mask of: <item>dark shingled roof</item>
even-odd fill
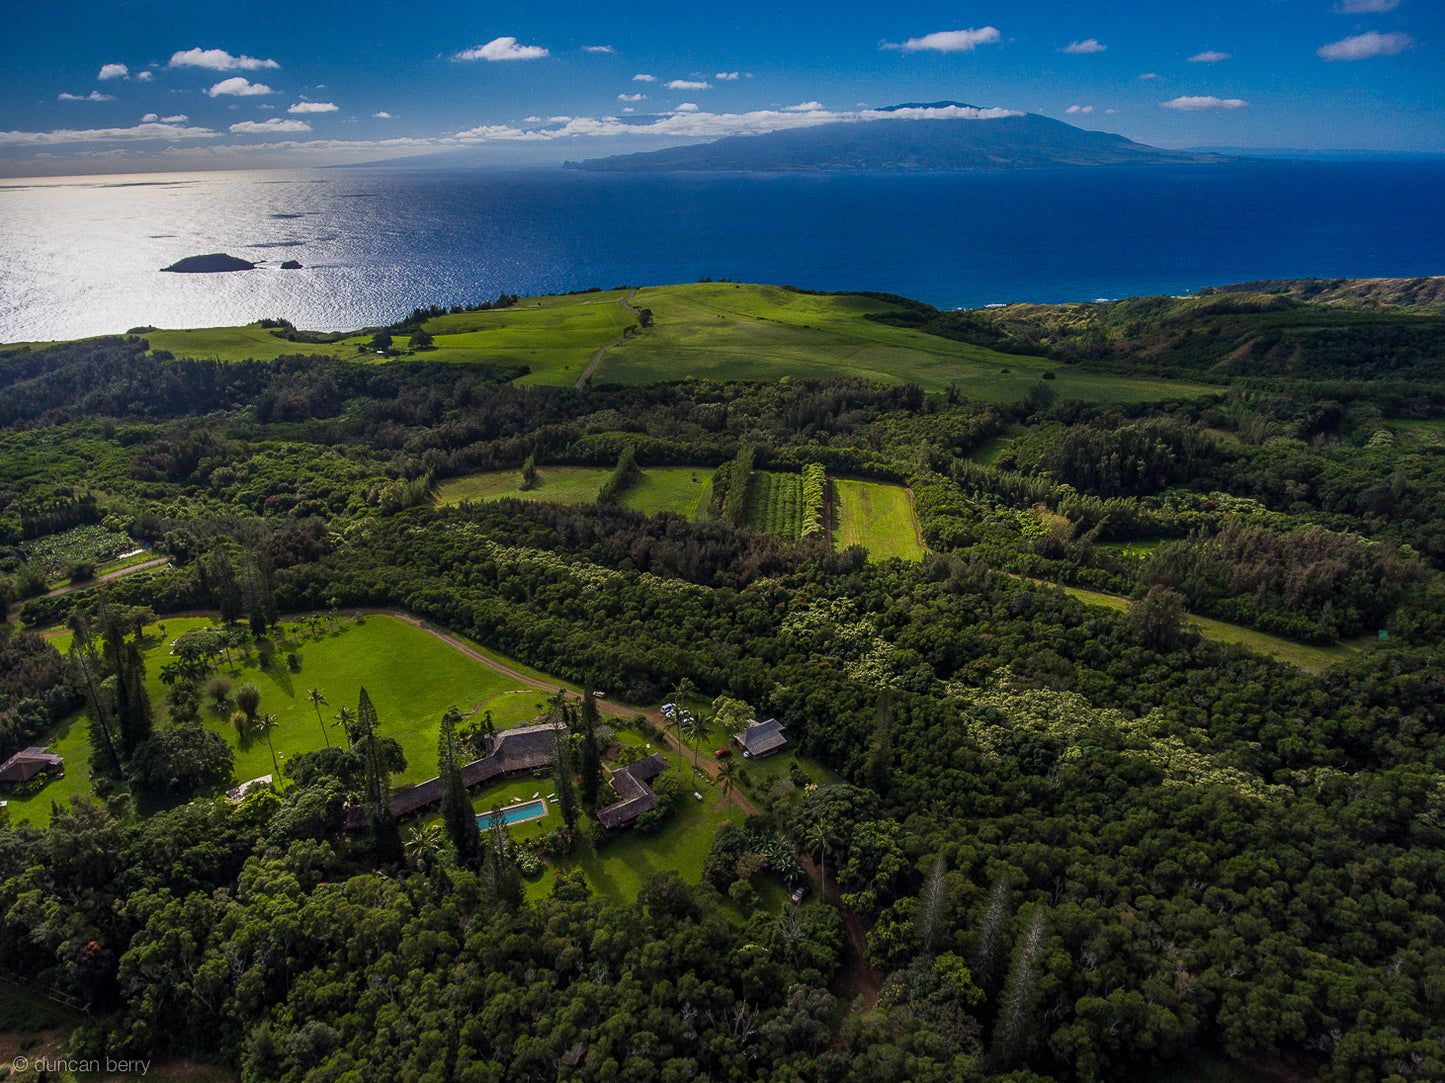
[[[469,788],[508,774],[539,769],[551,766],[554,735],[557,731],[566,732],[566,726],[562,722],[516,728],[498,733],[491,739],[492,747],[488,755],[464,765],[461,769],[463,783]],[[439,777],[399,790],[392,797],[392,815],[398,818],[439,803],[441,798],[441,783]],[[357,830],[367,827],[368,819],[364,808],[354,805],[347,808],[346,828],[350,830]]]
[[[788,742],[777,719],[769,719],[763,722],[751,721],[747,729],[741,733],[734,734],[734,738],[752,758],[765,756],[786,746]]]
[[[600,823],[609,830],[629,824],[644,813],[657,807],[660,800],[647,783],[668,768],[669,764],[662,754],[657,753],[611,773],[611,784],[621,800],[597,811],[597,817]]]
[[[0,782],[11,783],[26,782],[49,767],[63,767],[63,760],[61,756],[50,753],[44,746],[30,746],[14,754],[0,766]]]

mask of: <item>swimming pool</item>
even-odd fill
[[[512,825],[541,818],[547,815],[546,799],[538,799],[522,803],[517,803],[502,807],[501,811],[505,824]],[[487,830],[490,825],[490,812],[477,816],[476,820],[479,830]]]

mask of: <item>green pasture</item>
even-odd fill
[[[438,485],[435,498],[439,504],[453,504],[468,500],[493,500],[508,498],[570,504],[594,502],[613,470],[603,467],[546,466],[537,468],[538,485],[528,490],[521,490],[521,470],[490,471],[446,480]],[[671,511],[695,519],[705,514],[711,494],[711,467],[656,467],[642,471],[637,481],[623,495],[621,502],[623,506],[649,514]]]
[[[144,336],[153,350],[167,350],[179,357],[204,359],[215,358],[224,362],[236,362],[248,360],[271,360],[279,356],[299,353],[348,360],[378,360],[374,352],[360,353],[356,347],[370,342],[370,335],[358,335],[330,343],[293,342],[276,336],[256,323],[235,327],[221,327],[147,332]]]
[[[575,383],[599,349],[621,338],[625,328],[638,322],[636,317],[619,303],[628,291],[611,291],[603,293],[522,299],[517,305],[504,309],[444,316],[428,321],[425,327],[435,336],[433,349],[416,356],[432,360],[470,363],[487,362],[529,365],[531,372],[518,383],[568,386]]]
[[[1050,385],[1060,398],[1126,402],[1209,393],[1219,388],[1160,379],[1088,373],[1040,358],[1016,356],[868,320],[864,315],[896,308],[889,303],[856,295],[810,295],[765,284],[698,283],[638,289],[631,305],[653,310],[653,326],[607,350],[592,381],[643,384],[691,376],[705,379],[767,381],[793,377],[857,376],[890,384],[911,382],[935,392],[955,385],[966,396],[993,401],[1017,401],[1050,372]],[[526,364],[531,371],[519,383],[558,386],[573,385],[600,349],[618,341],[638,319],[620,303],[626,291],[522,299],[511,308],[436,317],[424,325],[435,336],[432,350],[406,352],[404,334],[396,335],[395,348],[416,359],[462,363]],[[253,324],[238,327],[147,332],[151,346],[183,356],[238,361],[301,352],[349,360],[380,361],[368,347],[370,334],[357,333],[332,343],[293,343]]]
[[[521,470],[491,471],[445,480],[437,486],[436,499],[439,504],[454,504],[469,500],[487,501],[506,498],[567,504],[593,503],[612,471],[609,467],[546,466],[537,468],[537,483],[532,489],[522,490]]]
[[[1202,393],[1211,389],[1168,381],[1082,373],[1039,358],[1014,356],[868,320],[863,315],[893,309],[889,303],[855,295],[820,296],[796,293],[774,286],[728,283],[699,283],[639,289],[632,304],[653,310],[654,326],[606,353],[594,377],[595,382],[642,384],[688,376],[719,380],[776,380],[788,377],[857,376],[892,384],[911,382],[936,392],[954,384],[968,397],[1010,402],[1023,398],[1048,370],[1055,372],[1054,388],[1060,397],[1115,401],[1136,401]]]
[[[836,550],[859,544],[867,549],[871,559],[882,560],[896,557],[908,560],[920,560],[926,550],[921,540],[910,494],[906,488],[893,484],[834,478],[832,482],[834,520],[833,539]]]
[[[673,512],[692,520],[706,518],[711,497],[713,467],[692,467],[650,468],[643,471],[637,481],[623,494],[621,502],[625,507],[649,514]]]

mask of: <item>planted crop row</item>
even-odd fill
[[[802,521],[802,499],[800,477],[792,474],[758,473],[753,478],[748,505],[748,521],[750,525],[787,541],[799,540]]]
[[[801,523],[799,536],[805,538],[822,530],[825,494],[826,490],[826,470],[821,464],[814,463],[808,465],[803,471],[801,483]]]

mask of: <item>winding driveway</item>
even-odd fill
[[[575,385],[576,389],[581,390],[592,376],[604,355],[608,350],[621,344],[629,336],[625,334],[617,340],[600,348],[596,353],[588,366],[578,378]],[[633,288],[625,298],[619,299],[617,303],[621,305],[640,319],[640,313],[629,303],[637,292],[637,288]]]

